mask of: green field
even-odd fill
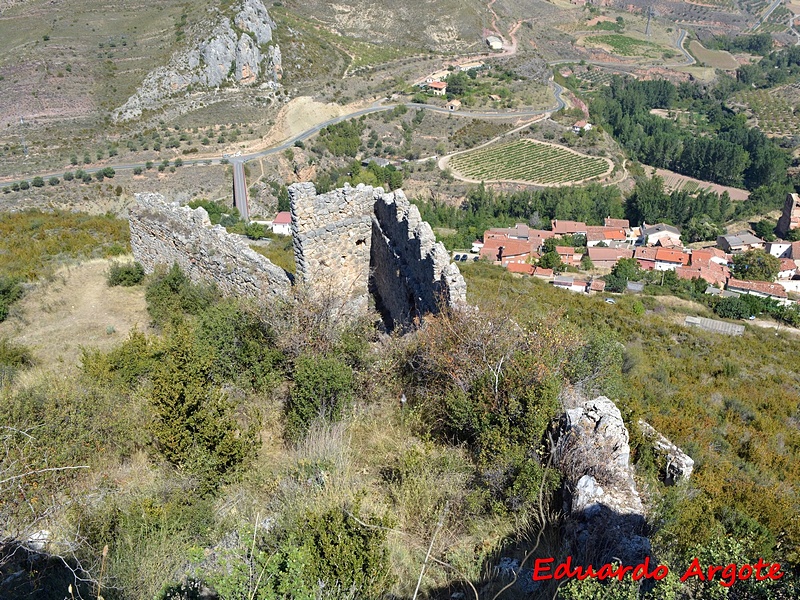
[[[453,156],[448,164],[453,170],[470,179],[486,181],[521,181],[544,185],[568,184],[598,177],[611,171],[611,164],[605,159],[586,156],[563,148],[526,139],[492,146]]]
[[[657,44],[618,34],[611,34],[609,35],[595,35],[586,38],[586,42],[600,44],[611,48],[613,53],[624,56],[648,56],[662,52],[665,48]]]

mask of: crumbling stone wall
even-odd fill
[[[130,209],[130,222],[131,244],[135,259],[142,264],[146,272],[151,273],[158,264],[171,265],[176,262],[194,282],[214,282],[224,294],[262,299],[266,297],[290,297],[291,281],[285,271],[254,251],[238,238],[231,235],[221,226],[212,226],[204,208],[191,209],[176,203],[169,204],[161,194],[136,194],[137,203]]]
[[[437,243],[430,225],[422,220],[417,207],[411,204],[400,189],[392,193],[376,195],[372,225],[371,270],[371,288],[390,328],[409,326],[415,318],[427,313],[437,313],[441,306],[450,306],[466,301],[466,284],[456,264],[450,262],[450,255],[442,243]]]
[[[800,227],[800,194],[791,193],[787,195],[781,216],[779,219],[776,230],[780,237],[785,238],[790,231]]]
[[[298,274],[304,282],[323,292],[333,289],[345,293],[357,307],[363,305],[372,292],[389,328],[410,326],[415,318],[426,313],[437,313],[442,305],[447,306],[466,301],[466,285],[456,265],[451,263],[449,252],[437,241],[430,226],[422,220],[418,209],[410,203],[401,190],[385,194],[383,189],[360,184],[356,187],[349,186],[318,196],[312,183],[290,185],[293,236]]]
[[[466,283],[442,243],[437,243],[432,230],[400,190],[390,193],[366,185],[348,186],[318,196],[312,183],[290,185],[293,243],[298,277],[311,291],[345,303],[336,311],[359,315],[366,310],[371,292],[389,328],[408,328],[417,317],[466,301]],[[286,273],[220,226],[211,227],[206,210],[168,204],[160,194],[137,194],[137,202],[130,212],[131,243],[135,257],[149,273],[159,264],[178,264],[193,281],[213,281],[226,294],[259,298],[273,296],[290,297],[292,283]]]
[[[320,293],[333,292],[348,297],[360,308],[365,308],[368,300],[368,286],[370,262],[371,219],[374,203],[374,191],[372,187],[361,185],[355,187],[347,186],[318,196],[312,183],[299,183],[289,187],[291,206],[293,240],[297,273],[300,279]]]

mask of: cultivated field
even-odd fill
[[[794,110],[800,101],[800,84],[795,84],[767,90],[744,90],[735,94],[729,102],[730,107],[744,113],[752,124],[771,137],[790,137],[800,133],[800,111]]]
[[[716,68],[728,70],[735,70],[740,65],[729,52],[725,51],[711,50],[706,48],[696,40],[689,42],[689,50],[695,56],[699,62]]]
[[[453,171],[468,179],[479,181],[503,181],[527,183],[546,186],[572,184],[608,175],[614,167],[609,159],[586,156],[565,148],[528,139],[514,141],[482,148],[450,157],[448,165]]]
[[[700,191],[708,191],[720,194],[727,192],[732,200],[744,201],[749,197],[749,191],[728,186],[724,186],[705,181],[699,180],[664,169],[657,168],[652,170],[664,180],[664,186],[666,190],[671,191],[681,190],[691,194]]]
[[[661,58],[665,54],[674,54],[674,50],[669,49],[654,43],[619,34],[609,34],[607,35],[595,35],[584,37],[584,43],[588,46],[595,46],[606,50],[613,54],[626,57],[634,57]]]

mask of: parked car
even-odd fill
[[[605,301],[606,303],[611,304],[616,304],[616,301],[612,298],[606,298]]]
[[[468,257],[469,256],[465,254],[461,256],[460,260],[463,262],[467,261]]]

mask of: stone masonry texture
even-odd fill
[[[318,195],[312,183],[290,185],[293,242],[298,280],[314,292],[345,299],[347,312],[357,314],[366,311],[371,293],[389,329],[407,329],[422,316],[466,301],[466,283],[443,244],[436,242],[432,229],[400,190],[388,193],[382,189],[363,185],[346,187]],[[285,272],[251,249],[239,237],[228,234],[222,226],[211,227],[206,211],[170,204],[159,194],[137,194],[137,202],[130,212],[131,243],[135,257],[150,274],[157,264],[171,265],[176,262],[192,280],[214,282],[225,294],[263,299],[292,296],[292,283]]]
[[[295,254],[298,274],[304,282],[321,292],[331,288],[343,291],[360,305],[371,291],[389,329],[409,327],[416,318],[428,313],[437,313],[441,307],[466,301],[466,285],[456,265],[450,262],[450,255],[441,243],[437,243],[430,226],[421,219],[418,209],[409,202],[401,190],[385,194],[383,189],[360,184],[356,188],[349,186],[318,196],[312,183],[290,185],[291,207]]]
[[[136,194],[137,203],[130,209],[130,222],[131,244],[135,258],[150,274],[158,264],[169,266],[176,262],[193,282],[213,282],[224,294],[262,299],[269,298],[289,298],[291,294],[291,281],[285,271],[254,251],[238,237],[231,235],[221,226],[211,226],[207,212],[202,208],[192,209],[169,203],[159,194]]]

